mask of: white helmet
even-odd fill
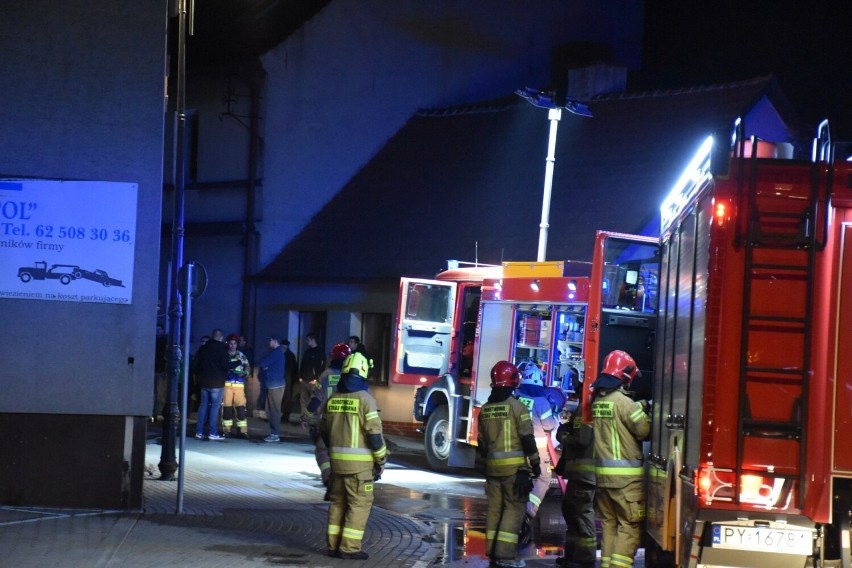
[[[534,385],[544,387],[544,380],[543,371],[534,363],[530,362],[530,363],[521,365],[519,369],[521,373],[521,384]]]

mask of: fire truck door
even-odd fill
[[[843,249],[841,255],[841,274],[839,296],[839,311],[838,316],[841,323],[838,328],[835,399],[835,426],[833,456],[833,469],[852,473],[852,446],[848,442],[852,437],[852,387],[852,372],[849,367],[852,363],[852,329],[847,323],[852,320],[852,225],[843,225]]]
[[[451,342],[454,326],[453,318],[456,295],[456,284],[449,282],[403,278],[401,284],[400,314],[398,318],[396,362],[396,373],[418,373],[428,376],[439,376],[449,371]]]
[[[617,310],[610,310],[604,309],[601,317],[600,348],[601,357],[598,363],[602,365],[605,356],[613,350],[619,349],[625,351],[633,357],[642,373],[642,377],[634,381],[631,388],[637,399],[651,399],[655,346],[656,314],[628,313]]]
[[[477,346],[474,363],[476,382],[473,389],[474,406],[480,406],[486,402],[491,391],[490,380],[490,372],[495,363],[501,360],[511,360],[514,327],[513,323],[514,311],[514,304],[503,302],[497,302],[483,301],[481,305],[481,321],[476,342]]]

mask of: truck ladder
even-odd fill
[[[806,451],[804,433],[807,422],[808,392],[813,311],[814,276],[816,253],[825,243],[819,236],[818,222],[825,226],[825,218],[820,218],[820,179],[816,162],[813,170],[808,198],[779,197],[773,192],[758,187],[761,164],[778,162],[757,159],[757,140],[752,139],[750,157],[743,156],[744,145],[739,142],[740,192],[740,211],[747,212],[747,223],[739,238],[745,256],[743,284],[738,430],[742,434],[737,441],[737,480],[744,473],[768,473],[755,468],[746,445],[757,443],[757,439],[773,439],[781,446],[793,444],[797,457],[797,472],[770,471],[773,476],[799,480],[799,507],[802,507],[802,480],[805,470]],[[774,350],[782,353],[781,357],[766,356]],[[741,499],[738,489],[735,500]]]
[[[453,421],[456,426],[453,430],[454,436],[454,443],[468,443],[467,436],[471,429],[470,421],[472,416],[471,409],[471,385],[467,382],[461,382],[458,394],[454,405],[457,410],[457,415]]]

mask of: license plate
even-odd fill
[[[757,527],[726,525],[712,525],[712,547],[754,551],[804,555],[811,555],[813,551],[813,532],[806,530],[784,529],[765,527]]]

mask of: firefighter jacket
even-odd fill
[[[342,392],[338,390],[327,401],[325,412],[322,417],[320,426],[323,437],[327,442],[333,473],[345,475],[372,473],[375,467],[383,467],[387,459],[387,449],[382,434],[382,425],[374,397],[365,390],[360,390],[353,392]]]
[[[250,367],[248,359],[241,351],[237,350],[234,354],[229,354],[230,360],[232,365],[236,364],[237,365],[230,370],[227,380],[226,378],[226,385],[231,386],[244,386],[248,375],[250,374]]]
[[[594,430],[592,424],[584,423],[579,408],[571,420],[560,425],[556,434],[556,438],[561,447],[561,456],[556,468],[558,474],[568,481],[581,481],[594,486],[596,482],[595,467],[595,457]]]
[[[596,466],[596,482],[598,487],[609,488],[621,488],[643,476],[643,458],[641,441],[650,434],[650,420],[641,403],[634,401],[627,396],[621,388],[603,391],[597,394],[592,405],[592,414],[594,426],[594,442]]]
[[[536,446],[530,412],[524,404],[513,397],[510,390],[505,398],[495,396],[494,390],[488,402],[481,407],[478,417],[478,453],[485,461],[485,475],[491,477],[514,476],[520,468],[527,466],[527,459],[530,465],[537,465],[541,462]]]
[[[553,411],[553,406],[550,400],[545,395],[545,389],[541,387],[526,385],[522,385],[518,390],[517,398],[521,402],[529,409],[532,419],[533,426],[537,444],[541,447],[546,446],[549,436],[547,434],[559,426],[559,421],[556,415]]]

